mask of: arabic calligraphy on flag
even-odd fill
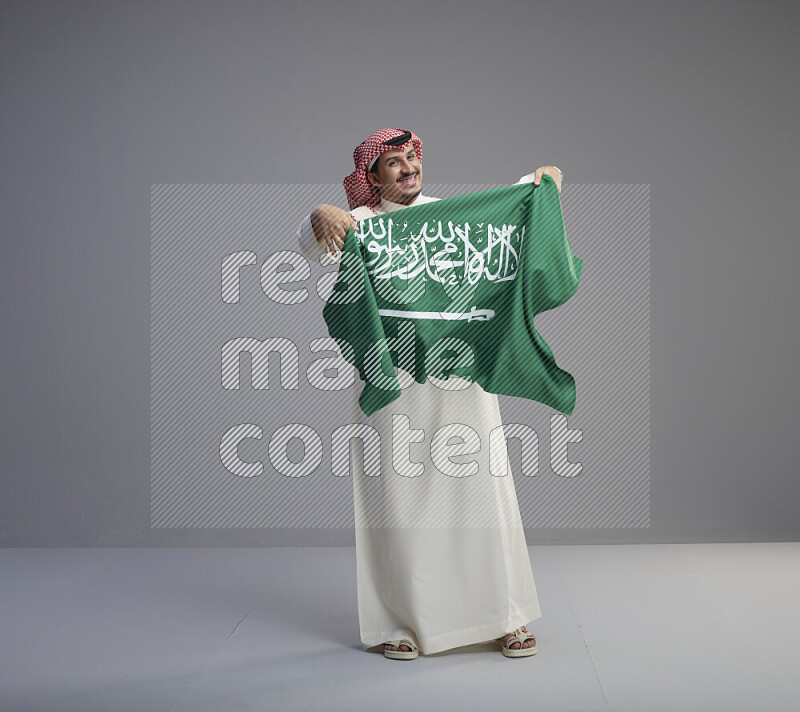
[[[365,385],[358,402],[368,416],[399,397],[404,389],[430,378],[443,381],[453,375],[478,383],[487,391],[537,400],[569,415],[574,408],[576,393],[574,377],[558,367],[549,347],[534,327],[534,316],[565,303],[577,291],[583,261],[573,254],[566,235],[558,190],[552,178],[545,174],[539,186],[525,183],[422,204],[362,221],[347,234],[336,282],[322,314],[345,359],[356,367]]]

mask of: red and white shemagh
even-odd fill
[[[373,207],[379,203],[381,199],[379,191],[376,187],[372,186],[367,179],[367,168],[372,160],[384,152],[397,150],[404,151],[412,144],[420,161],[422,157],[422,142],[414,133],[409,131],[411,138],[402,145],[387,145],[383,143],[402,135],[407,132],[401,129],[387,128],[376,131],[354,149],[353,156],[355,167],[354,172],[345,177],[343,183],[351,210],[363,205]]]

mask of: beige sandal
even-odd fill
[[[405,639],[398,640],[386,641],[384,644],[384,656],[391,659],[405,660],[406,659],[414,659],[418,657],[418,648],[411,640]],[[404,644],[412,649],[408,651],[401,651],[399,646]],[[390,650],[386,649],[385,645],[394,645],[398,650]]]
[[[528,632],[524,626],[517,629],[506,640],[503,644],[503,637],[496,639],[505,657],[524,657],[533,655],[537,653],[536,641],[535,636]],[[533,639],[534,645],[526,648],[522,647],[525,641]],[[516,642],[521,646],[516,649],[510,648],[510,645]]]

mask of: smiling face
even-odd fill
[[[376,162],[377,171],[367,171],[367,178],[372,185],[378,187],[382,198],[392,202],[408,205],[421,193],[422,165],[412,144],[406,151],[393,150],[385,152],[379,156]]]

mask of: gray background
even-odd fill
[[[427,2],[391,3],[76,3],[4,2],[0,11],[2,70],[2,389],[0,544],[11,546],[350,544],[348,529],[150,529],[150,185],[157,183],[339,183],[350,166],[352,147],[377,127],[410,127],[424,139],[425,183],[509,183],[540,165],[555,163],[565,172],[565,184],[650,184],[651,217],[651,529],[534,529],[527,541],[536,543],[797,540],[797,322],[789,278],[799,252],[795,216],[798,104],[795,77],[798,10],[789,3]],[[269,235],[270,246],[293,245],[294,235]]]

